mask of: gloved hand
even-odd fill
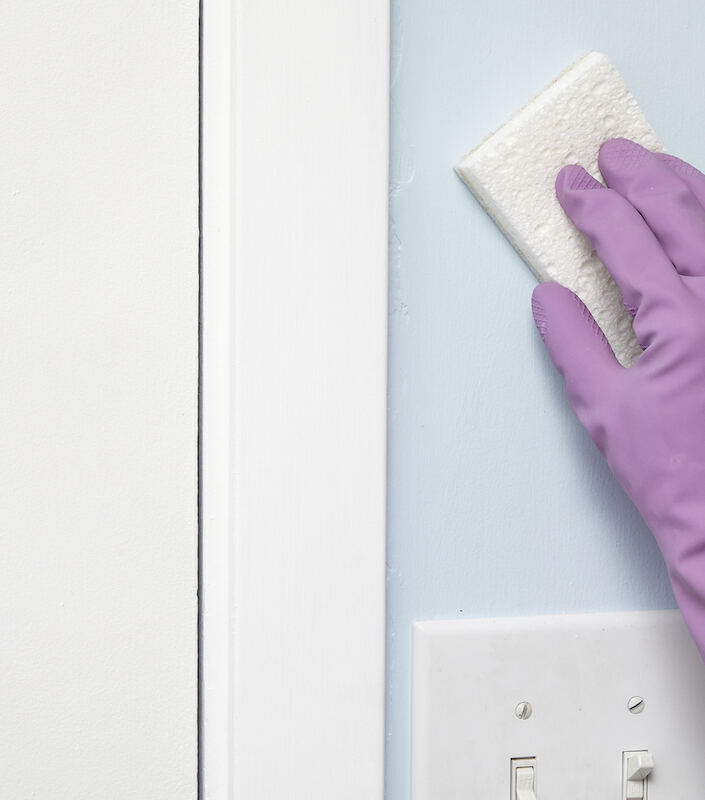
[[[705,661],[705,175],[674,156],[652,153],[626,139],[608,140],[600,149],[599,166],[609,188],[604,187],[578,165],[563,167],[556,180],[558,201],[578,229],[584,232],[620,288],[624,303],[634,316],[634,331],[644,351],[632,368],[626,370],[617,362],[607,341],[585,306],[572,292],[555,283],[539,284],[532,295],[533,317],[555,365],[564,377],[569,402],[656,538],[666,564],[679,608]]]

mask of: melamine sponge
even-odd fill
[[[654,151],[662,151],[662,146],[621,77],[605,55],[591,51],[570,67],[497,130],[461,159],[455,169],[539,279],[559,282],[579,295],[603,330],[617,357],[626,366],[630,366],[641,352],[632,329],[632,318],[624,308],[619,291],[609,273],[594,253],[586,237],[573,226],[556,200],[554,184],[557,173],[566,164],[579,163],[596,178],[602,181],[597,162],[599,147],[605,140],[616,137],[629,138]]]

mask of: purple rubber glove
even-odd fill
[[[571,220],[589,239],[596,252],[618,284],[626,307],[634,314],[634,330],[644,352],[631,369],[622,368],[586,307],[573,293],[556,283],[543,283],[534,290],[532,304],[535,321],[555,365],[564,377],[569,402],[656,538],[666,564],[679,608],[705,661],[705,175],[675,157],[650,152],[627,139],[613,139],[600,148],[599,167],[609,187],[604,187],[576,164],[562,168],[555,183],[558,199]]]

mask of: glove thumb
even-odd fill
[[[603,450],[604,434],[601,410],[612,394],[611,390],[623,369],[617,360],[606,338],[587,308],[574,293],[557,283],[547,282],[537,285],[532,296],[532,311],[537,328],[556,367],[564,378],[569,402],[599,448]]]

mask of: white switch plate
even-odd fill
[[[705,667],[678,610],[656,611],[418,622],[414,624],[412,755],[413,800],[510,800],[510,758],[536,757],[537,800],[619,800],[622,784],[622,752],[628,750],[650,750],[656,764],[648,780],[648,800],[691,800],[702,795],[705,782]],[[637,695],[645,698],[644,712],[635,715],[627,709],[628,698]],[[525,700],[533,706],[530,718],[522,720],[515,715],[516,705]]]

